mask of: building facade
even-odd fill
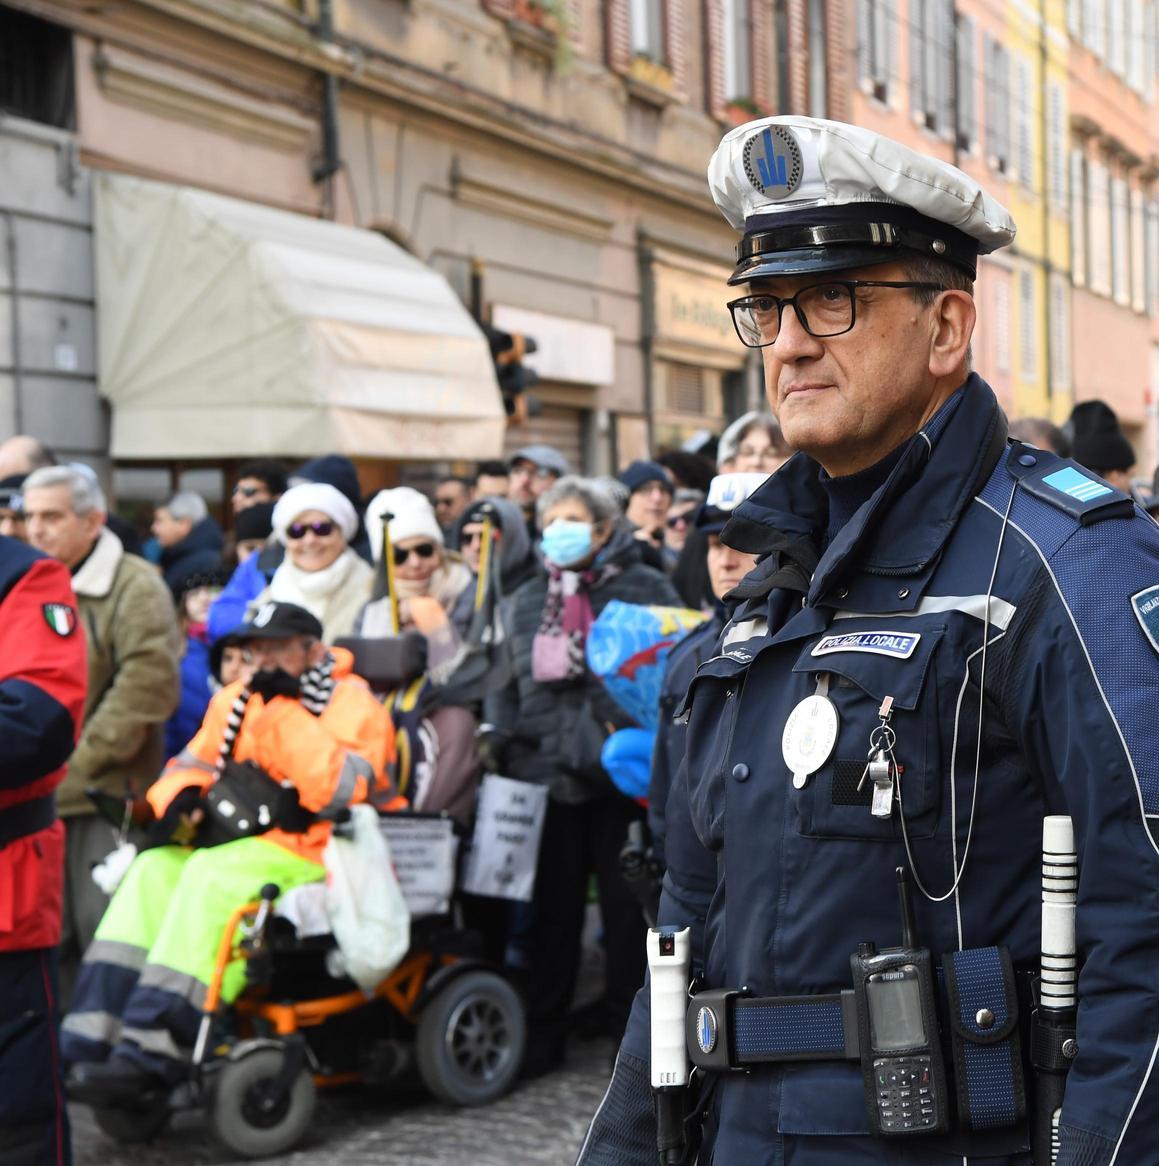
[[[87,190],[92,174],[134,175],[379,232],[434,271],[493,324],[537,339],[535,408],[507,431],[506,448],[548,439],[586,469],[599,472],[721,424],[761,399],[759,366],[732,334],[724,307],[733,236],[709,200],[703,170],[724,129],[771,111],[852,119],[963,167],[1010,207],[1020,224],[1016,247],[981,262],[975,363],[1011,413],[1066,417],[1074,400],[1101,395],[1117,407],[1148,466],[1155,461],[1153,401],[1159,398],[1159,325],[1156,320],[1156,0],[262,0],[136,0],[100,7],[78,0],[10,0],[0,5],[0,45],[24,42],[0,101],[0,151],[32,136],[57,161],[29,168],[20,207],[5,183],[0,208],[11,235],[35,207],[65,204],[72,247],[92,228]],[[77,401],[76,409],[44,408],[46,435],[66,452],[92,456],[107,448],[108,406],[98,398],[100,361],[84,345],[102,306],[60,235],[55,250],[63,276],[34,305],[29,284],[3,287],[10,334],[77,333],[75,368],[65,340],[10,343],[0,323],[0,435],[38,419],[36,400]],[[392,480],[409,451],[386,449],[360,463],[368,486]],[[115,451],[144,493],[149,449]],[[211,469],[196,460],[154,466],[174,480]]]

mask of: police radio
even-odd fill
[[[930,950],[918,947],[908,877],[904,868],[898,867],[897,875],[903,930],[902,946],[878,951],[872,942],[861,943],[851,959],[866,1101],[873,1134],[890,1136],[947,1132],[950,1127],[947,1087],[937,1019],[934,970]]]

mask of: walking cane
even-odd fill
[[[400,628],[400,615],[395,583],[395,568],[392,545],[388,526],[395,516],[390,513],[385,513],[381,516],[382,526],[382,547],[381,560],[378,566],[371,598],[375,600],[385,597],[389,600],[391,634],[398,635]]]
[[[1043,823],[1041,946],[1039,998],[1033,1022],[1031,1059],[1035,1067],[1036,1099],[1033,1139],[1034,1166],[1056,1166],[1059,1150],[1059,1123],[1068,1069],[1078,1051],[1076,1039],[1077,975],[1075,918],[1077,893],[1077,857],[1072,820],[1066,816],[1046,816]]]

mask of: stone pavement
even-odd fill
[[[606,1088],[614,1045],[606,1039],[582,1042],[573,1039],[565,1068],[519,1086],[511,1095],[486,1108],[458,1110],[434,1103],[415,1089],[406,1098],[384,1091],[353,1091],[321,1097],[310,1137],[294,1153],[269,1161],[279,1166],[320,1166],[332,1163],[344,1166],[572,1166],[590,1119]],[[237,1160],[211,1142],[199,1114],[181,1114],[155,1142],[142,1146],[117,1146],[98,1130],[87,1107],[71,1106],[75,1166],[222,1166]]]

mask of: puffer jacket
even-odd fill
[[[587,672],[579,681],[545,684],[532,677],[532,644],[542,618],[548,583],[545,569],[519,588],[512,603],[511,629],[514,670],[510,705],[500,726],[512,735],[506,763],[509,776],[548,785],[555,800],[576,805],[613,792],[614,787],[598,761],[603,743],[609,733],[632,724],[596,677]],[[595,618],[612,599],[635,604],[681,605],[676,592],[663,574],[642,564],[638,543],[627,530],[616,531],[601,555],[600,562],[618,565],[622,572],[588,593]]]
[[[323,816],[304,833],[269,831],[264,838],[318,863],[332,828],[329,819],[348,806],[370,800],[385,808],[397,808],[385,766],[394,759],[394,730],[387,710],[371,693],[365,681],[352,673],[352,656],[343,649],[333,649],[335,683],[329,702],[319,716],[312,714],[297,700],[279,696],[267,703],[257,694],[249,698],[232,754],[237,761],[252,761],[279,782],[290,781],[295,787],[303,808]],[[244,684],[238,680],[215,694],[199,731],[147,793],[155,815],[161,818],[177,794],[190,786],[205,790],[216,778],[216,768],[232,706]]]
[[[171,596],[155,569],[142,559],[125,554],[119,539],[106,528],[101,532],[91,553],[72,578],[88,649],[88,687],[82,736],[70,761],[67,775],[57,791],[57,809],[63,818],[96,812],[84,792],[89,785],[119,797],[132,786],[139,792],[152,782],[164,764],[163,725],[179,704],[180,633]]]

